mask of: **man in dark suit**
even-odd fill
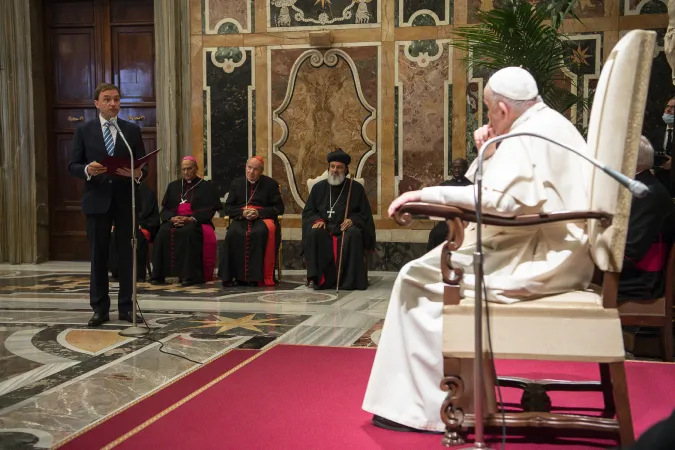
[[[73,140],[69,169],[70,175],[85,180],[82,204],[82,210],[86,217],[86,230],[90,245],[91,268],[90,281],[90,303],[94,312],[88,326],[97,327],[109,320],[110,302],[108,280],[108,264],[111,229],[114,224],[116,232],[115,244],[119,262],[119,288],[118,305],[119,319],[132,322],[132,251],[131,176],[138,185],[147,174],[147,168],[135,168],[133,175],[130,169],[119,169],[114,173],[108,173],[106,168],[99,162],[108,156],[129,158],[129,152],[112,122],[116,121],[133,152],[136,159],[146,155],[140,129],[137,125],[116,118],[120,109],[120,91],[114,84],[102,83],[95,89],[94,102],[99,114],[96,118],[77,126]]]

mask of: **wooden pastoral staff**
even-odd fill
[[[605,273],[602,285],[583,291],[574,291],[513,304],[489,304],[489,329],[491,333],[492,355],[486,352],[483,343],[485,317],[481,303],[460,296],[461,270],[451,266],[450,254],[462,246],[464,229],[461,221],[476,222],[476,212],[451,206],[423,203],[408,203],[398,210],[396,220],[401,224],[410,224],[413,214],[446,218],[449,228],[449,236],[442,260],[444,282],[443,335],[444,379],[438,382],[448,394],[440,412],[447,429],[442,443],[449,446],[463,443],[463,433],[473,426],[476,438],[474,448],[484,448],[482,437],[483,426],[501,426],[504,420],[507,427],[544,427],[607,431],[617,433],[623,445],[633,443],[634,437],[624,363],[625,357],[620,320],[616,302],[619,275],[621,271],[632,193],[595,167],[590,178],[591,210],[543,215],[526,215],[510,218],[483,215],[483,224],[502,227],[540,225],[553,222],[586,220],[592,257],[598,269]],[[611,52],[599,79],[589,123],[588,150],[590,156],[627,176],[634,176],[656,34],[650,31],[635,30],[628,33]],[[496,397],[491,359],[554,360],[599,363],[600,382],[541,381],[498,377],[499,386],[523,388],[522,412],[502,412]],[[604,412],[600,417],[552,413],[547,391],[600,391],[604,399]],[[579,164],[589,164],[580,158]]]

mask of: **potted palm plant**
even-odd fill
[[[566,113],[576,104],[579,112],[588,107],[588,102],[580,95],[573,94],[567,85],[573,81],[564,79],[563,70],[570,67],[569,59],[573,48],[570,41],[562,31],[563,22],[567,17],[579,20],[574,11],[580,0],[540,0],[533,4],[526,0],[502,0],[495,3],[495,8],[489,11],[477,11],[478,25],[463,26],[455,30],[453,43],[455,47],[465,51],[464,63],[471,72],[486,77],[498,69],[509,66],[520,66],[528,70],[537,82],[541,96],[548,105],[562,113]]]

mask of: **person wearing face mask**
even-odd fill
[[[650,142],[654,142],[655,162],[653,170],[656,177],[666,188],[669,192],[671,196],[675,196],[675,182],[674,175],[671,170],[671,159],[675,145],[674,127],[675,117],[675,98],[671,98],[667,103],[663,114],[662,119],[666,126],[665,129],[661,128],[657,132],[653,134]]]
[[[341,149],[328,153],[328,175],[326,180],[319,181],[311,190],[302,214],[302,236],[309,286],[314,289],[335,289],[338,283],[338,266],[342,251],[342,263],[339,287],[346,290],[366,290],[368,283],[364,259],[364,251],[373,250],[375,245],[375,228],[370,205],[363,186],[359,183],[347,178],[351,157]]]
[[[235,282],[240,285],[257,286],[275,286],[274,272],[277,252],[280,244],[280,231],[278,217],[284,213],[284,206],[278,183],[273,179],[262,174],[264,170],[264,159],[255,155],[246,162],[245,175],[233,181],[230,185],[224,212],[229,216],[230,220],[223,248],[220,254],[219,275],[224,286],[232,286]]]
[[[443,376],[442,340],[444,283],[441,271],[442,246],[438,246],[422,257],[404,265],[394,284],[362,409],[373,414],[373,425],[396,431],[442,431],[446,428],[439,413],[446,394],[438,385]],[[584,223],[563,222],[528,228],[483,226],[483,247],[491,250],[485,260],[485,284],[488,300],[503,303],[525,301],[539,296],[586,289],[590,283],[594,268]],[[493,145],[486,150],[488,158],[484,166],[482,212],[509,218],[524,214],[543,214],[558,211],[589,210],[588,183],[591,178],[592,166],[583,162],[578,156],[540,139],[521,136],[502,141],[499,147]],[[490,138],[512,132],[536,132],[582,152],[587,152],[586,142],[570,121],[546,105],[539,96],[536,81],[528,71],[517,66],[498,70],[488,81],[484,90],[484,102],[487,108],[489,123],[473,133],[478,148]],[[439,186],[405,193],[393,202],[388,211],[391,217],[403,204],[419,201],[457,206],[469,209],[476,208],[473,186]],[[460,295],[464,298],[475,298],[475,277],[472,264],[476,245],[476,224],[470,224],[465,228],[463,245],[451,255],[452,266],[465,272],[460,284]],[[475,160],[467,174],[469,180],[475,176],[476,164]]]
[[[182,280],[183,288],[213,280],[216,260],[216,237],[212,220],[216,211],[223,209],[217,191],[211,182],[199,177],[197,161],[193,156],[185,156],[181,162],[182,178],[169,183],[161,204],[162,208],[160,215],[161,225],[154,242],[151,284],[164,285],[166,277],[176,277]]]

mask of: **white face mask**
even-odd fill
[[[675,116],[672,114],[670,114],[664,113],[662,117],[663,120],[666,124],[671,125],[675,122]]]

